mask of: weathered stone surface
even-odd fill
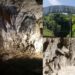
[[[2,3],[1,7],[4,7],[2,8],[1,8],[4,13],[2,14],[6,17],[1,18],[3,17],[0,16],[0,42],[1,40],[0,45],[0,51],[7,51],[11,50],[10,51],[14,50],[27,51],[27,50],[31,52],[42,52],[43,47],[43,43],[42,32],[41,32],[43,27],[42,14],[42,5],[37,3],[36,0],[33,0],[29,2],[29,0],[24,0],[20,1],[14,0],[16,2],[13,2],[13,0],[8,0],[6,1],[4,0],[4,4],[3,1],[0,1],[0,3]],[[7,57],[11,58],[10,55],[6,55],[2,58],[4,59],[6,57],[7,59]],[[6,16],[7,16],[11,17],[8,19],[7,20]],[[7,14],[9,11],[10,15],[10,16]],[[11,23],[9,23],[9,20],[11,20]],[[4,15],[5,14],[7,15]]]
[[[73,63],[75,63],[74,59],[75,59],[74,55],[75,57],[75,52],[74,43],[75,39],[73,38],[48,38],[46,39],[45,37],[44,40],[44,44],[48,39],[49,42],[48,46],[47,47],[44,52],[43,67],[43,75],[74,75],[75,68],[75,64]]]

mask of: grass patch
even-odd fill
[[[46,28],[44,28],[43,31],[43,36],[53,36],[53,32]]]

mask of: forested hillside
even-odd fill
[[[69,14],[65,14],[61,13],[59,14],[60,13],[56,14],[58,13],[52,13],[51,15],[51,13],[47,15],[44,15],[44,23],[43,36],[47,36],[58,37],[70,37],[71,36],[70,32],[71,34],[71,16]]]
[[[72,37],[75,37],[75,14],[73,14],[72,17]]]

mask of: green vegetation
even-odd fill
[[[70,16],[67,14],[58,14],[54,13],[56,14],[49,14],[44,16],[44,25],[43,32],[43,36],[48,36],[52,37],[50,36],[59,37],[67,37],[68,36],[69,37],[70,36],[71,24],[70,20],[71,20]]]
[[[75,15],[72,15],[72,37],[75,37]]]
[[[53,35],[53,32],[46,28],[44,28],[43,33],[43,35],[47,36],[52,35]]]

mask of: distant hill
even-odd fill
[[[52,6],[44,7],[43,10],[43,14],[46,15],[50,13],[68,13],[75,14],[75,7],[74,6],[70,6],[60,5],[54,5],[56,6]]]

